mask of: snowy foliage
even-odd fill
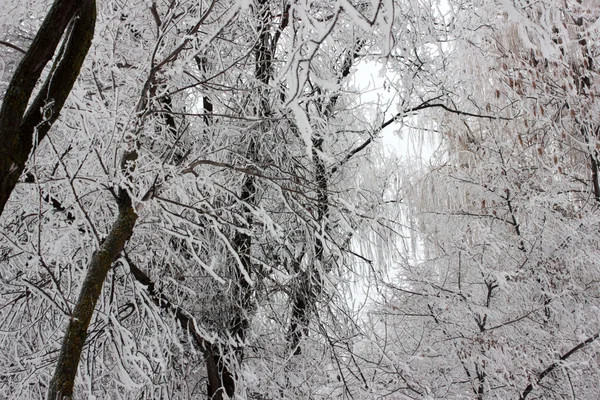
[[[94,42],[60,117],[44,140],[35,141],[25,170],[0,218],[0,398],[45,398],[73,310],[86,290],[85,277],[113,230],[126,193],[138,218],[131,236],[108,272],[89,327],[75,382],[74,398],[155,399],[296,399],[355,398],[423,399],[594,398],[600,381],[598,362],[600,255],[597,239],[600,219],[598,72],[598,6],[569,0],[558,6],[552,2],[379,0],[375,1],[109,1],[98,2]],[[21,5],[0,4],[0,93],[4,93],[23,49],[27,49],[51,2],[32,0]],[[393,128],[399,136],[433,137],[441,144],[429,162],[391,155],[380,139]],[[387,93],[375,104],[361,101],[361,85],[353,85],[365,63],[378,63]],[[43,75],[53,77],[49,65]]]

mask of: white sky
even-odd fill
[[[385,110],[384,120],[388,120],[396,114],[398,101],[393,90],[388,91],[384,86],[384,82],[389,81],[393,82],[397,80],[393,71],[387,70],[382,63],[374,62],[362,62],[358,66],[350,81],[350,85],[357,89],[361,93],[359,101],[363,104],[372,104],[369,119],[381,118],[380,113]],[[385,128],[380,134],[381,142],[385,147],[387,155],[395,154],[403,159],[420,159],[422,163],[427,163],[431,158],[439,141],[436,137],[424,137],[424,135],[433,135],[429,132],[424,134],[412,132],[405,128],[401,134],[397,131],[402,127],[400,123],[396,122]]]

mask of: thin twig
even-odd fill
[[[18,51],[19,52],[23,54],[26,54],[26,51],[15,45],[5,41],[0,40],[0,44],[8,47]]]

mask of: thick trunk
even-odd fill
[[[118,258],[126,243],[132,235],[137,216],[132,205],[131,198],[125,190],[121,189],[119,195],[119,210],[117,218],[113,225],[109,234],[100,247],[92,256],[76,305],[71,316],[63,342],[54,375],[49,388],[47,400],[60,400],[72,398],[74,382],[81,354],[87,335],[87,330],[90,322],[105,279],[114,261]]]
[[[218,347],[213,345],[204,353],[206,362],[208,379],[207,392],[208,399],[213,400],[222,400],[225,398],[233,397],[235,392],[235,378],[229,370],[224,359],[224,357]]]
[[[42,140],[58,117],[63,106],[77,78],[92,41],[96,17],[96,9],[95,0],[56,0],[45,19],[32,44],[25,55],[12,78],[4,98],[0,112],[0,215],[25,166],[27,159],[33,147],[34,135],[37,135],[37,141]],[[53,56],[58,45],[65,32],[66,36],[50,75],[28,110],[27,105],[37,82],[44,68]]]

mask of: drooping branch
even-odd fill
[[[205,360],[207,376],[207,398],[219,400],[233,396],[236,386],[235,375],[227,364],[223,350],[218,344],[204,341],[202,348]],[[246,243],[247,235],[236,232],[233,243],[237,251],[244,270],[249,272],[249,247],[251,243]],[[205,94],[202,98],[202,117],[206,133],[215,122],[213,103],[211,97]],[[230,321],[231,335],[240,339],[244,337],[247,325],[247,321],[239,310],[237,315]],[[209,70],[209,61],[207,55],[203,54],[194,57],[198,69],[204,76]],[[194,167],[204,164],[217,165],[218,163],[197,160],[181,172],[195,174]],[[244,292],[250,292],[241,288],[249,283],[244,281],[237,288],[244,298]],[[241,196],[245,201],[248,197],[242,192]],[[245,183],[254,181],[246,177]],[[241,279],[235,279],[237,283]]]
[[[223,391],[228,393],[235,388],[235,382],[232,375],[224,364],[224,363],[217,346],[204,338],[197,328],[193,317],[191,316],[180,307],[173,305],[167,297],[157,291],[155,283],[140,269],[135,264],[124,251],[124,257],[128,264],[131,272],[135,279],[146,287],[148,294],[157,306],[173,314],[179,323],[182,329],[191,333],[196,345],[203,354],[207,365],[208,395],[209,399],[216,399],[223,398]]]
[[[172,313],[180,324],[181,328],[190,332],[198,348],[204,352],[208,351],[210,344],[197,329],[193,317],[192,317],[180,307],[173,304],[171,302],[166,296],[156,290],[156,285],[154,281],[139,268],[136,265],[126,252],[123,252],[124,259],[126,260],[132,274],[137,281],[146,287],[146,290],[149,296],[158,307]]]
[[[233,267],[234,300],[237,304],[232,317],[228,322],[229,334],[237,341],[241,342],[245,340],[250,323],[248,316],[248,311],[250,307],[253,287],[249,278],[253,270],[251,255],[253,237],[250,232],[254,224],[252,209],[257,189],[256,177],[251,174],[245,174],[241,187],[239,197],[245,230],[235,230],[231,241],[232,249],[236,254],[235,261],[238,265]],[[254,77],[261,85],[256,94],[255,112],[258,117],[265,117],[269,113],[267,96],[264,92],[272,76],[272,56],[270,43],[269,22],[270,17],[269,4],[266,0],[257,0],[253,5],[256,9],[258,20],[258,37],[253,49],[254,57]],[[236,374],[226,364],[225,356],[215,347],[212,353],[212,357],[207,357],[207,366],[209,373],[216,369],[218,373],[218,386],[213,386],[211,381],[208,390],[209,397],[218,400],[225,398],[225,394],[230,397],[234,396],[236,388]],[[258,155],[258,145],[256,137],[251,137],[245,155],[252,160],[256,160]],[[235,350],[240,361],[243,357],[243,349],[239,348]],[[212,112],[212,103],[209,103],[210,109],[205,109],[205,113]]]

